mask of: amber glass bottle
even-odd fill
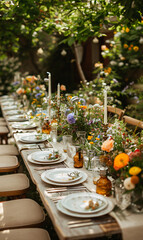
[[[110,196],[111,194],[111,186],[112,188],[111,181],[107,178],[107,174],[106,169],[101,169],[100,172],[100,178],[97,180],[96,185],[96,193],[106,196]]]
[[[82,151],[78,148],[76,148],[76,155],[74,157],[74,167],[77,168],[82,168],[83,166],[83,156]]]

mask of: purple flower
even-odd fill
[[[67,116],[67,120],[69,124],[74,124],[76,121],[74,117],[74,113],[69,113]]]
[[[18,81],[16,81],[11,84],[14,86],[15,86],[19,84],[21,82]]]
[[[40,87],[38,86],[37,85],[35,89],[37,90],[40,90]]]
[[[41,96],[42,93],[38,93],[34,96],[37,98],[40,96]]]

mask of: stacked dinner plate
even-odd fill
[[[35,124],[31,123],[28,121],[27,122],[21,123],[16,123],[12,125],[12,128],[19,129],[24,129],[25,130],[34,128],[37,126]]]
[[[8,119],[8,121],[16,122],[20,122],[29,121],[22,115],[17,115],[13,116],[10,116]]]
[[[63,199],[59,201],[58,200],[57,206],[58,210],[63,213],[70,216],[84,218],[98,217],[107,214],[113,210],[114,205],[111,200],[101,195],[95,193],[91,193],[85,192],[83,193],[76,193],[68,195]]]
[[[46,141],[48,137],[46,134],[28,134],[24,136],[20,136],[22,137],[18,140],[24,143],[38,143]]]
[[[33,153],[28,156],[28,161],[35,164],[42,165],[46,165],[57,164],[62,162],[66,159],[66,155],[65,154],[61,154],[57,155],[53,150],[50,149],[46,151],[38,151]]]
[[[9,110],[11,111],[7,111],[6,114],[7,115],[11,116],[16,115],[23,114],[23,110]]]
[[[17,106],[15,105],[11,105],[13,106],[7,106],[3,107],[3,110],[8,111],[9,110],[13,110],[17,109]]]
[[[76,169],[76,172],[74,168],[59,168],[57,169],[49,170],[42,173],[41,178],[44,182],[57,186],[72,186],[80,184],[84,182],[87,178],[87,174],[85,172],[77,170]]]

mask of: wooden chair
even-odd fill
[[[8,144],[8,135],[9,131],[7,127],[5,126],[0,126],[0,143],[3,144],[3,139],[5,142],[5,144]]]
[[[43,223],[45,219],[45,215],[40,205],[36,202],[34,200],[25,198],[26,199],[19,199],[1,202],[0,203],[0,230],[12,229],[19,228],[23,228],[36,227]],[[31,238],[27,238],[25,239],[29,239]]]
[[[135,127],[139,128],[143,129],[143,121],[141,121],[131,117],[125,115],[124,117],[123,115],[123,121],[128,124],[133,126],[137,126]]]
[[[21,173],[17,173],[13,174],[5,175],[0,176],[0,197],[8,197],[21,196],[25,194],[29,188],[29,180],[27,176],[25,174]]]
[[[0,232],[0,239],[3,240],[27,240],[25,239],[30,240],[50,240],[50,237],[48,231],[45,230],[40,228],[21,228],[17,229],[9,229],[1,231]]]
[[[125,112],[126,111],[112,106],[107,106],[107,113],[110,113],[115,115],[116,114],[117,115],[119,120],[122,120],[123,116]]]
[[[18,170],[19,166],[18,158],[15,156],[0,156],[0,173],[4,173],[15,172]]]
[[[18,156],[19,154],[18,150],[16,149],[18,148],[11,144],[2,144],[4,145],[0,145],[0,156],[7,156],[5,155],[12,156]]]

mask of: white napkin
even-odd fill
[[[125,210],[124,211],[112,212],[109,214],[116,219],[122,231],[123,240],[143,240],[143,214],[138,214],[130,212],[132,211]]]

